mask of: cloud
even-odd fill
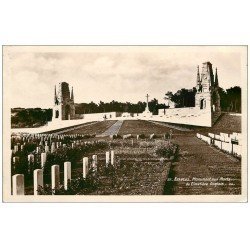
[[[144,100],[146,93],[149,93],[151,98],[156,98],[162,101],[164,94],[168,91],[176,91],[181,88],[191,88],[195,86],[196,76],[196,67],[206,61],[210,61],[218,68],[220,85],[225,88],[236,85],[241,85],[241,66],[242,49],[218,47],[204,47],[199,47],[93,47],[74,47],[73,52],[67,49],[59,51],[46,48],[42,51],[33,47],[33,51],[28,50],[24,51],[16,49],[7,51],[9,56],[8,65],[3,65],[10,68],[11,76],[10,87],[11,85],[12,107],[52,107],[54,86],[59,82],[65,81],[74,86],[75,96],[75,102],[89,102],[110,101],[114,100],[135,102]]]

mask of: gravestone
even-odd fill
[[[123,139],[127,139],[132,137],[132,135],[130,134],[125,134],[127,135],[123,135]]]
[[[111,165],[114,166],[115,162],[115,155],[114,150],[111,150]]]
[[[173,136],[173,132],[171,128],[169,134],[169,139],[171,140]]]
[[[36,147],[36,152],[39,153],[40,153],[40,147]]]
[[[53,165],[51,168],[51,178],[52,194],[56,193],[53,191],[59,189],[60,185],[60,170],[59,165]]]
[[[88,157],[84,157],[83,160],[83,178],[86,178],[88,171]]]
[[[13,163],[16,164],[19,162],[20,158],[16,156],[14,157],[13,158]]]
[[[18,145],[15,145],[14,147],[14,151],[15,153],[18,152]]]
[[[49,151],[49,146],[46,145],[45,148],[45,153],[48,153]]]
[[[93,155],[92,160],[92,168],[95,170],[97,170],[97,155]]]
[[[43,170],[41,169],[38,169],[34,170],[34,195],[39,195],[38,190],[40,185],[41,188],[42,187],[44,186],[43,181]]]
[[[108,167],[110,160],[110,153],[108,150],[106,153],[106,167]]]
[[[71,180],[71,162],[64,162],[64,189],[67,190],[68,188],[68,182],[72,181]]]
[[[150,139],[154,139],[155,138],[155,134],[151,134],[150,137]]]
[[[24,187],[24,175],[22,174],[17,174],[12,176],[12,192],[14,196],[19,195],[23,195],[25,194]]]
[[[47,158],[47,154],[45,153],[41,153],[41,168],[43,169],[45,165]]]
[[[55,151],[55,144],[56,143],[52,142],[51,147],[51,153],[54,153]]]

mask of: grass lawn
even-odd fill
[[[74,130],[64,133],[66,134],[89,134],[91,135],[96,134],[100,134],[107,130],[109,127],[113,125],[116,121],[110,120],[106,121],[103,121],[96,123],[92,125],[91,124],[88,126],[84,127]]]

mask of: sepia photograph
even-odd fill
[[[5,45],[3,52],[3,201],[8,202],[199,202],[247,202],[247,46],[9,46]]]

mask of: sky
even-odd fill
[[[175,92],[182,88],[190,89],[196,85],[197,65],[201,67],[203,62],[209,61],[213,64],[213,68],[218,67],[219,85],[225,89],[234,86],[241,86],[243,82],[242,70],[246,65],[246,47],[237,46],[134,46],[56,46],[5,46],[3,51],[4,73],[4,88],[10,98],[10,107],[16,107],[31,108],[35,107],[48,108],[53,107],[54,93],[54,87],[57,83],[65,81],[74,88],[75,103],[89,102],[93,101],[97,103],[101,101],[108,102],[114,100],[122,102],[132,102],[145,101],[147,92],[150,100],[156,98],[162,104],[164,95],[168,91]]]

